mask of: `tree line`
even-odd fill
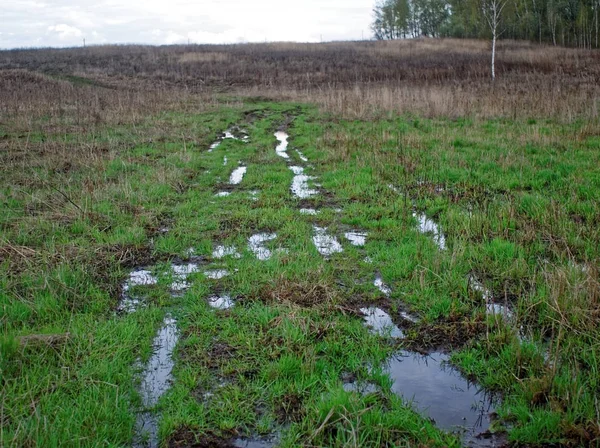
[[[398,39],[424,36],[433,37],[482,38],[491,38],[493,33],[486,13],[494,0],[379,0],[374,9],[374,19],[372,25],[372,30],[376,39]],[[583,48],[599,48],[599,16],[600,0],[511,0],[497,1],[502,6],[497,25],[497,37],[531,41]]]

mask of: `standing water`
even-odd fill
[[[274,134],[276,138],[279,142],[276,148],[276,153],[277,155],[286,159],[289,159],[289,155],[287,153],[288,139],[289,135],[287,133],[280,131],[279,131]]]
[[[139,391],[144,409],[138,416],[136,422],[134,447],[158,447],[158,424],[157,417],[152,410],[157,404],[162,395],[170,388],[174,363],[172,356],[174,349],[179,337],[175,321],[171,316],[167,316],[153,342],[154,351],[150,359],[144,368]]]

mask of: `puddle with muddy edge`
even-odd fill
[[[271,258],[272,254],[271,250],[264,246],[265,243],[273,240],[278,236],[274,233],[259,233],[251,236],[248,241],[248,247],[251,252],[255,255],[257,259],[261,261],[265,261]]]
[[[163,394],[170,388],[172,379],[172,371],[174,364],[172,354],[179,337],[176,322],[171,316],[167,316],[153,342],[153,354],[143,369],[140,386],[138,390],[140,394],[144,411],[139,413],[136,420],[134,446],[139,447],[158,447],[158,422],[157,417],[152,410],[156,405]]]
[[[360,247],[360,246],[364,246],[366,242],[367,233],[363,232],[346,232],[344,235],[347,240],[349,240],[352,245]]]
[[[418,229],[420,233],[427,234],[432,234],[433,240],[440,250],[446,250],[446,239],[439,226],[436,222],[429,218],[425,214],[413,212],[413,217],[417,220],[418,224]]]
[[[360,308],[360,310],[364,317],[365,323],[370,329],[374,333],[384,336],[389,336],[393,338],[403,338],[404,336],[402,330],[395,325],[390,315],[381,309],[376,307]]]
[[[232,185],[236,185],[241,183],[245,174],[247,170],[247,166],[240,166],[233,171],[230,176],[229,183]]]
[[[274,135],[279,142],[276,147],[276,154],[282,158],[289,159],[289,155],[287,154],[288,140],[289,135],[286,133],[281,131],[277,131]]]
[[[316,247],[318,251],[322,256],[327,257],[335,253],[340,253],[344,251],[341,245],[334,236],[327,234],[327,230],[328,229],[316,226],[313,226],[314,233],[313,238],[313,242]]]
[[[305,199],[309,198],[318,194],[318,191],[309,187],[308,181],[315,179],[315,177],[306,175],[304,173],[304,168],[297,166],[291,166],[290,168],[294,174],[291,187],[290,188],[294,196],[300,199]]]
[[[415,408],[434,420],[437,426],[443,429],[463,433],[464,438],[472,438],[488,429],[491,423],[490,415],[494,410],[493,401],[490,395],[476,385],[469,382],[455,368],[448,364],[449,356],[441,353],[434,353],[430,355],[423,355],[402,351],[392,357],[384,367],[385,372],[393,380],[392,391],[414,404]]]
[[[223,310],[229,309],[233,307],[235,303],[232,298],[228,295],[216,295],[208,297],[208,302],[211,307],[216,309]]]

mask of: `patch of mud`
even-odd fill
[[[319,253],[323,256],[327,257],[335,253],[340,253],[344,251],[341,245],[334,236],[327,234],[327,230],[328,229],[316,226],[313,226],[314,232],[313,238],[313,242],[317,249]]]
[[[313,208],[302,208],[299,210],[300,214],[312,216],[315,216],[320,213],[319,211]]]
[[[224,269],[217,269],[215,270],[208,270],[204,272],[204,274],[207,278],[215,280],[219,280],[231,274],[228,271]]]
[[[215,295],[209,297],[208,300],[209,305],[213,308],[221,310],[231,309],[235,304],[234,300],[228,295]]]
[[[219,245],[213,250],[212,255],[213,258],[220,259],[227,257],[232,257],[237,259],[241,258],[241,254],[237,250],[235,246],[227,246]]]
[[[135,296],[130,293],[130,288],[137,286],[149,286],[157,284],[158,280],[151,272],[145,269],[138,269],[131,272],[127,280],[122,284],[122,293],[120,301],[117,308],[117,312],[131,313],[136,311],[142,304],[140,298]]]
[[[287,154],[288,140],[289,135],[283,131],[279,131],[274,134],[279,143],[276,147],[276,154],[282,158],[289,159],[289,155]]]
[[[247,166],[240,166],[233,171],[230,176],[229,183],[232,185],[237,185],[241,183],[245,174],[247,170]]]
[[[304,162],[308,162],[308,158],[304,156],[304,154],[298,150],[296,148],[296,152],[301,160]]]
[[[370,328],[373,333],[383,336],[389,336],[393,338],[403,338],[404,336],[402,330],[395,325],[390,315],[381,309],[376,307],[360,308],[360,310],[363,314],[366,325]]]
[[[417,220],[418,224],[418,229],[420,233],[427,234],[432,234],[434,243],[437,245],[440,250],[446,250],[446,239],[438,224],[434,221],[429,218],[424,214],[415,212],[413,212],[413,217]]]
[[[139,447],[158,447],[158,422],[157,417],[152,411],[164,393],[170,388],[172,379],[172,371],[174,364],[172,355],[179,337],[176,322],[171,316],[167,316],[153,342],[153,353],[143,370],[139,390],[144,411],[139,413],[136,420],[134,446]]]
[[[411,402],[416,409],[433,419],[438,427],[462,434],[464,438],[471,439],[488,430],[494,410],[494,403],[491,396],[476,385],[471,383],[461,376],[460,372],[448,364],[449,356],[441,353],[433,353],[425,356],[403,351],[391,358],[384,367],[384,372],[389,375],[393,382],[392,391],[401,396],[407,401]]]
[[[315,179],[315,177],[306,175],[304,173],[304,168],[297,166],[291,166],[290,168],[294,174],[291,187],[290,188],[294,196],[300,199],[305,199],[309,198],[318,194],[317,190],[309,188],[308,181]]]
[[[386,284],[384,282],[380,274],[378,273],[373,283],[376,288],[383,294],[387,297],[391,296],[392,291],[390,287]],[[372,263],[371,259],[368,263]]]
[[[351,244],[358,247],[363,246],[367,243],[366,242],[367,233],[363,232],[347,232],[344,234],[345,238],[349,240]]]
[[[251,236],[248,241],[248,247],[251,252],[255,255],[257,259],[261,261],[265,261],[271,258],[272,254],[271,250],[264,246],[265,243],[273,240],[278,236],[274,233],[260,233]]]

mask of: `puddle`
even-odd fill
[[[251,236],[248,241],[248,247],[251,252],[256,256],[259,261],[265,261],[271,258],[272,254],[271,250],[270,250],[264,246],[265,243],[273,240],[278,236],[274,233],[259,233]]]
[[[241,258],[241,254],[237,252],[236,246],[228,246],[218,245],[212,253],[213,258],[221,259],[225,257],[230,256],[237,259]]]
[[[219,280],[229,275],[229,271],[228,271],[224,269],[219,269],[217,270],[209,270],[204,272],[204,274],[207,278],[215,280]]]
[[[384,283],[382,278],[380,274],[377,274],[373,284],[376,288],[386,296],[387,296],[391,295],[392,291],[390,287]],[[369,263],[372,263],[372,260],[370,260]]]
[[[343,384],[343,389],[348,392],[355,392],[361,395],[366,395],[377,392],[379,388],[375,384],[367,382],[361,382],[355,381],[357,382],[348,382]]]
[[[233,441],[233,446],[237,448],[271,448],[275,446],[275,441],[266,440],[250,439],[238,438]]]
[[[315,209],[311,209],[303,208],[304,209],[300,209],[300,214],[307,215],[316,215],[320,212]]]
[[[326,233],[327,229],[317,226],[313,226],[315,234],[313,237],[313,242],[317,249],[319,253],[323,256],[328,256],[334,253],[339,253],[343,251],[342,245],[338,242],[336,238]]]
[[[438,225],[424,214],[413,212],[413,216],[418,222],[419,232],[424,234],[431,233],[433,236],[433,240],[440,250],[446,250],[446,240],[444,235]]]
[[[229,183],[233,185],[235,185],[240,184],[248,168],[244,166],[240,166],[234,170],[230,176]]]
[[[194,263],[186,263],[188,264],[175,265],[177,264],[172,265],[173,276],[174,280],[170,287],[172,291],[179,292],[189,288],[189,284],[187,280],[188,276],[199,271],[198,265]]]
[[[305,162],[308,162],[308,158],[306,158],[303,154],[303,153],[296,149],[296,152],[301,160]]]
[[[365,315],[364,318],[366,325],[371,329],[373,333],[383,336],[390,336],[394,338],[403,338],[404,336],[403,332],[394,324],[390,315],[381,309],[376,307],[370,307],[366,308],[361,308],[360,311]]]
[[[312,176],[304,175],[304,168],[297,166],[291,166],[290,169],[294,172],[294,177],[292,181],[291,190],[294,195],[295,196],[301,199],[305,199],[318,194],[318,191],[314,189],[310,189],[308,185],[309,180],[316,179]]]
[[[364,246],[366,242],[366,240],[367,234],[363,232],[348,232],[344,234],[347,240],[348,239],[352,245],[357,246]]]
[[[427,356],[402,351],[390,359],[384,367],[384,372],[388,374],[393,382],[392,391],[403,396],[405,400],[412,402],[417,409],[434,420],[437,426],[444,429],[463,433],[463,437],[473,439],[478,434],[488,429],[490,425],[490,413],[494,410],[491,396],[484,391],[462,377],[459,371],[448,364],[449,356],[437,352]]]
[[[233,307],[235,303],[232,298],[228,295],[216,296],[216,295],[208,298],[208,302],[211,307],[217,309],[221,310],[225,310]]]
[[[153,342],[153,354],[143,369],[140,386],[138,390],[140,394],[144,411],[137,415],[135,431],[136,435],[134,446],[141,447],[158,447],[158,420],[156,415],[152,412],[151,408],[155,407],[161,397],[170,387],[172,379],[171,373],[174,365],[172,355],[179,336],[176,325],[176,321],[168,315]]]
[[[208,152],[211,152],[219,146],[223,140],[228,139],[238,140],[242,141],[246,143],[249,141],[249,137],[245,131],[236,128],[232,128],[228,130],[221,134],[221,135],[214,143],[210,145]],[[232,131],[236,130],[241,137],[237,138],[232,132]]]
[[[226,197],[231,195],[231,192],[223,191],[224,192],[220,192],[216,194],[215,193],[215,197]]]
[[[486,311],[488,315],[501,316],[505,318],[506,320],[510,320],[514,317],[514,313],[505,305],[493,302],[493,295],[490,290],[485,287],[475,276],[471,275],[468,278],[469,286],[474,290],[480,293],[486,305]]]
[[[286,159],[289,159],[289,155],[287,153],[288,139],[289,135],[287,133],[280,131],[279,131],[274,134],[279,143],[276,147],[276,153],[277,155]]]
[[[122,294],[120,302],[117,308],[119,312],[131,313],[136,311],[141,306],[141,302],[139,298],[128,294],[129,290],[133,287],[138,286],[148,286],[157,284],[158,280],[151,272],[145,269],[139,269],[131,272],[127,280],[122,284]]]

